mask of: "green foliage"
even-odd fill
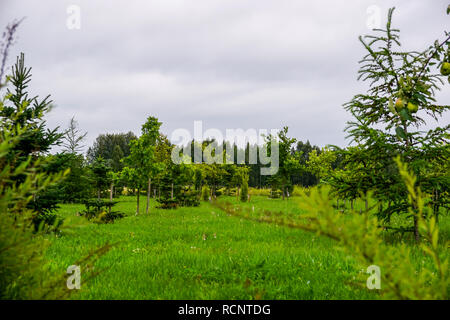
[[[299,170],[292,175],[292,180],[293,184],[300,185],[304,187],[308,187],[311,186],[316,185],[319,181],[318,177],[311,172],[308,168],[308,162],[313,151],[315,151],[316,155],[320,153],[321,149],[317,146],[311,145],[309,141],[303,142],[298,140],[296,147],[293,151],[298,154],[300,166],[303,170]]]
[[[244,180],[242,184],[241,192],[240,196],[240,200],[243,202],[247,202],[248,200],[248,182]]]
[[[109,186],[109,177],[108,172],[111,170],[107,163],[104,159],[100,158],[98,158],[91,164],[92,179],[94,183],[95,187],[97,191],[97,196],[99,200],[101,197],[102,192]]]
[[[68,170],[71,172],[61,181],[53,187],[55,193],[54,198],[59,202],[68,203],[66,202],[75,203],[80,203],[91,196],[94,191],[93,186],[92,172],[85,162],[83,156],[78,154],[64,152],[48,156],[47,159],[48,163],[47,168],[47,172],[58,172]]]
[[[35,97],[30,97],[28,91],[28,86],[31,80],[31,68],[27,68],[25,64],[23,52],[17,59],[15,64],[12,68],[12,73],[9,79],[13,88],[7,88],[7,92],[1,102],[0,117],[0,121],[2,125],[8,128],[19,126],[23,131],[20,135],[20,140],[14,143],[13,147],[9,148],[6,157],[11,167],[15,168],[22,164],[30,157],[35,160],[40,156],[47,154],[52,146],[59,144],[63,134],[58,132],[58,128],[50,130],[46,127],[44,116],[51,108],[51,101],[48,96],[40,101]],[[57,218],[53,212],[57,207],[58,198],[57,193],[54,189],[43,189],[37,194],[26,204],[30,209],[34,210],[35,225],[38,226],[43,222],[56,223]],[[16,175],[13,179],[6,183],[10,186],[23,181],[26,176]],[[37,168],[44,173],[48,167],[47,163]]]
[[[85,217],[89,220],[95,223],[113,223],[117,219],[124,217],[124,213],[117,211],[112,211],[112,207],[116,205],[118,201],[113,201],[101,199],[90,199],[83,202],[85,206],[86,210],[80,213],[81,215]]]
[[[270,191],[269,198],[276,199],[281,197],[283,193],[281,190],[277,190],[272,188]]]
[[[279,161],[279,168],[277,173],[271,176],[268,180],[273,190],[281,189],[283,198],[289,197],[293,189],[292,180],[292,176],[300,171],[301,169],[299,154],[292,152],[293,148],[292,145],[296,142],[296,138],[289,138],[287,135],[288,131],[288,127],[284,127],[278,134],[276,138],[270,135],[266,137],[266,143],[269,149],[272,143],[278,143]]]
[[[201,190],[203,180],[203,176],[202,171],[200,168],[195,168],[194,171],[194,184],[195,190]]]
[[[345,107],[355,119],[348,123],[346,130],[352,140],[357,146],[337,151],[341,161],[339,169],[329,173],[325,178],[334,187],[334,191],[341,196],[353,198],[372,189],[374,198],[381,203],[388,203],[385,207],[379,205],[378,216],[388,225],[394,215],[398,217],[408,210],[408,194],[393,160],[398,154],[406,162],[417,177],[417,183],[427,195],[432,195],[436,214],[440,207],[448,206],[448,198],[440,192],[449,189],[449,174],[440,169],[447,166],[450,155],[450,148],[448,142],[449,125],[423,130],[427,116],[437,120],[448,110],[450,106],[437,104],[435,93],[444,86],[444,76],[434,71],[445,61],[448,61],[450,52],[450,34],[446,33],[446,38],[443,42],[436,41],[424,51],[401,51],[399,39],[399,30],[392,27],[392,16],[394,9],[390,9],[385,29],[375,29],[376,34],[359,38],[367,53],[360,62],[359,78],[370,83],[368,93],[356,95]],[[414,225],[411,229],[419,237],[417,219],[414,219]]]
[[[156,208],[167,209],[176,209],[178,206],[179,201],[178,199],[164,198],[159,198],[156,200],[159,204],[160,205]]]
[[[100,157],[106,160],[111,167],[116,171],[121,171],[124,165],[121,160],[124,158],[129,156],[130,152],[130,142],[138,138],[131,131],[127,133],[111,134],[102,134],[97,137],[92,147],[89,148],[87,154],[87,161],[92,164],[96,159]]]
[[[187,189],[183,189],[181,193],[177,196],[177,200],[180,204],[181,206],[190,207],[196,207],[200,205],[199,197],[198,193],[194,190]]]
[[[201,197],[203,201],[209,201],[211,196],[210,193],[210,187],[209,189],[208,185],[204,185],[202,188],[202,190]]]
[[[48,110],[46,102],[38,103],[33,98],[34,106],[30,108],[24,91],[29,81],[30,70],[23,67],[23,54],[15,66],[13,79],[16,91],[12,96],[9,91],[0,102],[0,226],[0,299],[60,299],[68,297],[70,293],[66,286],[66,267],[59,269],[51,269],[44,257],[50,239],[57,237],[52,234],[44,236],[44,232],[53,227],[59,227],[51,208],[45,205],[43,198],[49,195],[49,190],[55,193],[55,186],[68,174],[70,170],[56,171],[51,157],[41,156],[50,146],[56,137],[54,132],[44,133],[44,122],[42,118]],[[96,259],[111,247],[107,245],[94,251],[75,263],[81,266],[85,273],[85,281],[95,274],[89,271]],[[6,100],[13,101],[16,109],[6,106]],[[29,141],[32,137],[41,139],[36,141]],[[45,199],[50,203],[51,199]]]
[[[156,117],[148,117],[146,122],[142,126],[142,135],[137,139],[130,141],[130,155],[124,159],[124,162],[135,171],[135,175],[131,175],[127,178],[137,179],[132,183],[137,186],[138,194],[141,187],[142,187],[147,183],[148,192],[147,193],[147,202],[146,213],[148,213],[149,208],[151,181],[150,179],[154,176],[161,167],[161,165],[156,162],[156,146],[160,136],[159,129],[162,123],[160,123]],[[139,202],[137,202],[136,214],[139,214]]]
[[[336,160],[336,153],[329,149],[326,147],[319,151],[314,150],[309,154],[309,158],[306,163],[308,170],[316,176],[320,178],[331,174],[333,167],[332,167]]]
[[[371,211],[366,211],[359,214],[355,211],[348,212],[351,214],[344,215],[334,209],[330,186],[326,185],[320,188],[315,187],[303,193],[299,202],[300,207],[307,214],[297,215],[278,214],[265,211],[263,216],[256,216],[251,213],[244,214],[242,210],[237,210],[228,206],[222,206],[228,213],[253,220],[281,225],[314,233],[328,237],[338,242],[340,246],[357,259],[360,265],[364,269],[371,265],[380,267],[382,292],[383,298],[394,299],[448,299],[448,290],[450,283],[450,278],[448,274],[448,255],[445,255],[447,244],[439,245],[438,236],[438,229],[435,217],[430,214],[431,208],[426,210],[420,189],[415,186],[416,178],[407,169],[406,165],[397,158],[400,174],[408,191],[409,205],[409,213],[419,220],[420,231],[423,238],[421,245],[422,252],[432,258],[432,263],[417,268],[411,246],[405,243],[390,245],[384,241],[385,233],[377,217]]]

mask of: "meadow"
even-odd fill
[[[76,214],[84,209],[83,205],[61,204],[58,214],[66,219],[61,237],[46,236],[51,243],[45,257],[53,271],[62,272],[81,257],[107,242],[115,244],[112,249],[99,259],[94,266],[101,273],[87,282],[82,282],[81,289],[71,296],[72,299],[316,299],[379,299],[379,292],[367,289],[365,283],[366,276],[361,277],[361,272],[353,258],[340,249],[333,240],[297,229],[256,222],[228,215],[208,202],[202,202],[199,207],[190,208],[184,207],[172,210],[156,209],[153,198],[149,215],[142,214],[135,216],[135,196],[121,196],[116,209],[126,213],[126,218],[116,220],[114,224],[95,224]],[[239,206],[246,206],[257,213],[263,209],[294,215],[303,214],[298,207],[298,196],[288,200],[272,199],[262,196],[253,196],[250,203],[239,203]],[[445,215],[440,222],[443,233],[448,231],[449,221]],[[417,264],[430,262],[417,249]],[[223,196],[220,200],[238,204],[236,198]],[[145,199],[141,199],[143,209]]]

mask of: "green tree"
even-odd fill
[[[238,167],[237,167],[232,178],[233,185],[234,184],[237,188],[236,197],[239,198],[240,192],[240,188],[244,186],[244,184],[247,184],[247,194],[243,197],[247,200],[248,192],[249,168],[246,166],[240,166]]]
[[[99,157],[91,166],[91,170],[94,183],[95,186],[97,191],[97,196],[98,200],[100,200],[102,192],[108,187],[109,183],[109,173],[111,169],[110,168],[107,164],[107,163],[103,158]]]
[[[45,260],[45,251],[49,243],[41,232],[36,232],[33,223],[37,212],[30,208],[29,204],[35,201],[35,197],[59,182],[66,176],[69,170],[53,173],[47,173],[47,165],[53,161],[47,157],[29,154],[25,156],[20,153],[20,146],[31,136],[39,136],[40,128],[30,121],[20,121],[29,117],[29,110],[26,104],[18,105],[14,112],[7,111],[10,117],[2,117],[0,123],[0,224],[1,228],[0,237],[0,299],[60,299],[67,298],[71,291],[66,289],[66,272],[56,272],[53,268],[49,268]],[[108,250],[110,246],[104,246],[88,256],[78,261],[72,262],[86,271],[83,279],[89,279],[92,275],[92,261]],[[11,95],[8,94],[0,100],[0,114],[4,115]]]
[[[296,142],[296,138],[289,138],[287,135],[288,131],[288,127],[284,127],[278,134],[276,138],[271,135],[265,137],[267,145],[270,149],[271,143],[278,143],[279,161],[279,167],[278,172],[269,178],[269,182],[272,186],[272,190],[277,188],[281,189],[283,198],[288,197],[293,188],[292,181],[292,177],[294,173],[298,172],[301,168],[299,160],[299,153],[292,153],[292,145]]]
[[[30,97],[28,91],[28,87],[31,80],[31,68],[25,67],[24,54],[21,53],[11,71],[11,74],[9,78],[12,88],[8,87],[2,107],[0,111],[0,122],[8,126],[18,126],[27,131],[20,135],[21,140],[14,144],[14,148],[9,148],[7,157],[13,169],[30,157],[37,160],[40,156],[47,155],[52,147],[61,143],[61,139],[64,134],[58,132],[58,128],[51,130],[46,127],[46,123],[44,117],[51,107],[51,101],[48,96],[40,101],[38,97]],[[27,203],[28,207],[35,211],[35,219],[36,225],[42,222],[55,222],[56,218],[55,209],[57,208],[58,194],[54,188],[50,188],[45,190],[40,190],[39,194],[35,194],[32,201]],[[18,181],[10,181],[9,184],[20,182],[24,177],[18,175],[13,178]],[[39,167],[43,174],[48,167],[47,165]]]
[[[113,169],[117,172],[123,169],[124,164],[121,160],[129,156],[130,152],[130,141],[137,139],[136,135],[131,131],[127,133],[112,134],[108,133],[99,135],[94,142],[92,146],[88,148],[87,154],[86,156],[88,163],[93,163],[99,156],[106,160]]]
[[[439,174],[435,171],[432,184],[424,169],[426,163],[432,163],[436,167],[443,167],[449,158],[448,131],[450,126],[438,127],[426,131],[421,129],[426,125],[425,115],[437,120],[449,109],[449,105],[440,105],[436,103],[435,93],[444,85],[444,75],[437,72],[444,63],[450,61],[450,34],[446,31],[446,39],[440,42],[436,41],[424,51],[401,51],[399,39],[399,30],[392,28],[392,16],[394,9],[389,9],[386,29],[376,29],[377,34],[361,37],[360,40],[367,52],[361,61],[362,66],[359,71],[359,79],[370,81],[370,88],[367,93],[356,95],[345,107],[355,119],[348,123],[346,130],[353,142],[359,144],[362,149],[348,149],[342,152],[349,163],[358,163],[359,175],[347,175],[347,178],[363,179],[366,183],[363,187],[355,181],[349,184],[364,190],[374,190],[374,196],[379,203],[387,202],[391,204],[387,209],[380,206],[379,215],[388,223],[392,214],[400,214],[407,212],[408,204],[407,190],[403,185],[398,171],[392,159],[400,154],[403,161],[407,163],[417,177],[419,185],[425,193],[431,194],[435,188],[448,189],[448,173]],[[412,230],[417,240],[419,236],[418,219],[414,216]],[[356,170],[353,164],[351,169]]]
[[[161,124],[156,117],[148,117],[146,122],[142,126],[142,133],[139,138],[130,142],[130,154],[125,160],[127,164],[133,168],[139,177],[139,181],[146,181],[147,185],[147,192],[146,215],[149,211],[151,190],[151,179],[157,169],[157,164],[155,160],[155,150],[157,142],[160,136],[159,129]],[[138,183],[138,202],[139,200],[139,194],[142,186]],[[139,201],[137,204],[137,214],[139,214]]]

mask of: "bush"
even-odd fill
[[[271,189],[270,192],[269,198],[276,199],[276,198],[280,198],[282,196],[282,192],[281,190],[277,190]]]
[[[245,180],[242,184],[240,196],[240,200],[243,202],[247,202],[248,200],[248,184]]]
[[[195,207],[200,205],[200,203],[198,195],[196,191],[194,190],[183,190],[177,198],[178,202],[181,206],[191,207]]]
[[[124,217],[124,213],[117,211],[111,211],[112,207],[117,204],[117,201],[113,201],[100,199],[93,199],[89,200],[85,200],[84,203],[86,210],[80,213],[89,220],[95,223],[113,223],[117,219]]]
[[[308,188],[309,190],[309,188],[296,185],[292,187],[294,188],[293,189],[291,194],[289,195],[292,196],[301,196]]]
[[[156,200],[156,201],[161,204],[156,208],[165,209],[176,209],[178,206],[178,201],[177,199],[165,198],[161,198]]]
[[[266,188],[260,188],[262,189],[254,188],[250,187],[249,190],[249,194],[256,196],[265,196],[269,197],[271,193],[271,190]]]

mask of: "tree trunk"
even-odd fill
[[[139,208],[140,194],[140,190],[138,187],[137,192],[137,202],[136,215],[140,214],[139,213]]]
[[[101,196],[101,191],[102,190],[98,189],[98,200],[100,200]]]
[[[146,213],[147,215],[149,212],[150,197],[151,193],[151,178],[149,178],[148,183],[147,196]]]
[[[172,182],[171,187],[171,200],[173,200],[174,194],[174,186]]]
[[[240,188],[238,185],[237,190],[237,196],[236,194],[237,200],[239,200]]]
[[[110,187],[110,201],[114,200],[113,199],[114,186],[113,182],[111,182]]]

